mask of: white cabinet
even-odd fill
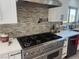
[[[9,56],[9,59],[15,59],[15,56]]]
[[[21,59],[21,54],[17,54],[9,56],[9,59]]]
[[[48,21],[51,22],[57,22],[61,21],[60,17],[60,13],[61,13],[59,9],[61,8],[59,7],[55,8],[53,8],[49,9]]]
[[[62,53],[62,59],[67,55],[67,51],[68,43],[68,38],[66,38],[64,42]]]
[[[1,7],[0,10],[0,21],[2,17]]]
[[[0,24],[4,24],[17,23],[17,18],[16,5],[16,0],[0,0]]]
[[[70,0],[60,0],[62,4],[62,6],[61,7],[51,8],[49,10],[48,18],[49,22],[59,22],[63,20],[66,20],[67,18],[68,5],[68,1]]]
[[[9,59],[21,59],[21,51],[15,51],[10,53],[9,54]]]
[[[1,56],[0,54],[0,59],[8,59],[8,54],[2,54]]]
[[[15,59],[21,59],[21,54],[17,54],[16,56],[15,54]]]
[[[13,52],[12,52],[5,54],[0,55],[0,59],[21,59],[21,51],[15,51]]]
[[[77,49],[79,52],[79,45],[78,43]]]

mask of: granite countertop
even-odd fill
[[[0,55],[3,54],[9,53],[15,51],[22,50],[22,49],[19,43],[16,38],[12,39],[14,38],[10,38],[12,43],[9,45],[8,46],[8,42],[4,43],[0,42]]]
[[[67,38],[72,36],[77,35],[79,34],[79,32],[74,31],[70,30],[64,30],[59,33],[55,33],[58,35],[62,37],[63,38]]]
[[[0,41],[0,56],[2,54],[9,53],[13,51],[15,51],[22,50],[22,49],[19,43],[16,38],[12,39],[14,38],[10,38],[12,43],[8,46],[8,42],[4,43],[1,43]],[[69,30],[66,30],[62,31],[59,33],[55,33],[58,35],[62,37],[62,38],[52,41],[54,42],[58,41],[63,40],[66,38],[79,34],[79,32]]]

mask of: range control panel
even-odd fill
[[[56,49],[63,46],[63,41],[58,41],[60,42],[54,42],[56,43],[50,42],[48,42],[35,47],[29,49],[25,49],[22,51],[22,55],[24,56],[21,56],[25,59],[26,57],[26,59],[30,59],[40,55],[48,52]]]

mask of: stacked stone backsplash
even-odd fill
[[[0,32],[7,33],[9,33],[10,37],[16,37],[28,35],[40,33],[47,32],[50,30],[50,24],[49,26],[48,22],[39,23],[38,25],[38,21],[40,17],[44,18],[42,17],[47,18],[48,16],[48,8],[45,7],[37,4],[31,3],[32,4],[25,2],[18,2],[17,5],[17,9],[18,23],[16,24],[5,24],[7,25],[3,24],[5,25],[0,25]]]

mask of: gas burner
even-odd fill
[[[36,45],[47,42],[53,40],[55,40],[61,38],[61,37],[54,34],[50,32],[46,32],[48,33],[44,33],[33,35],[28,36],[20,37],[17,38],[22,47],[22,48],[26,48]]]

